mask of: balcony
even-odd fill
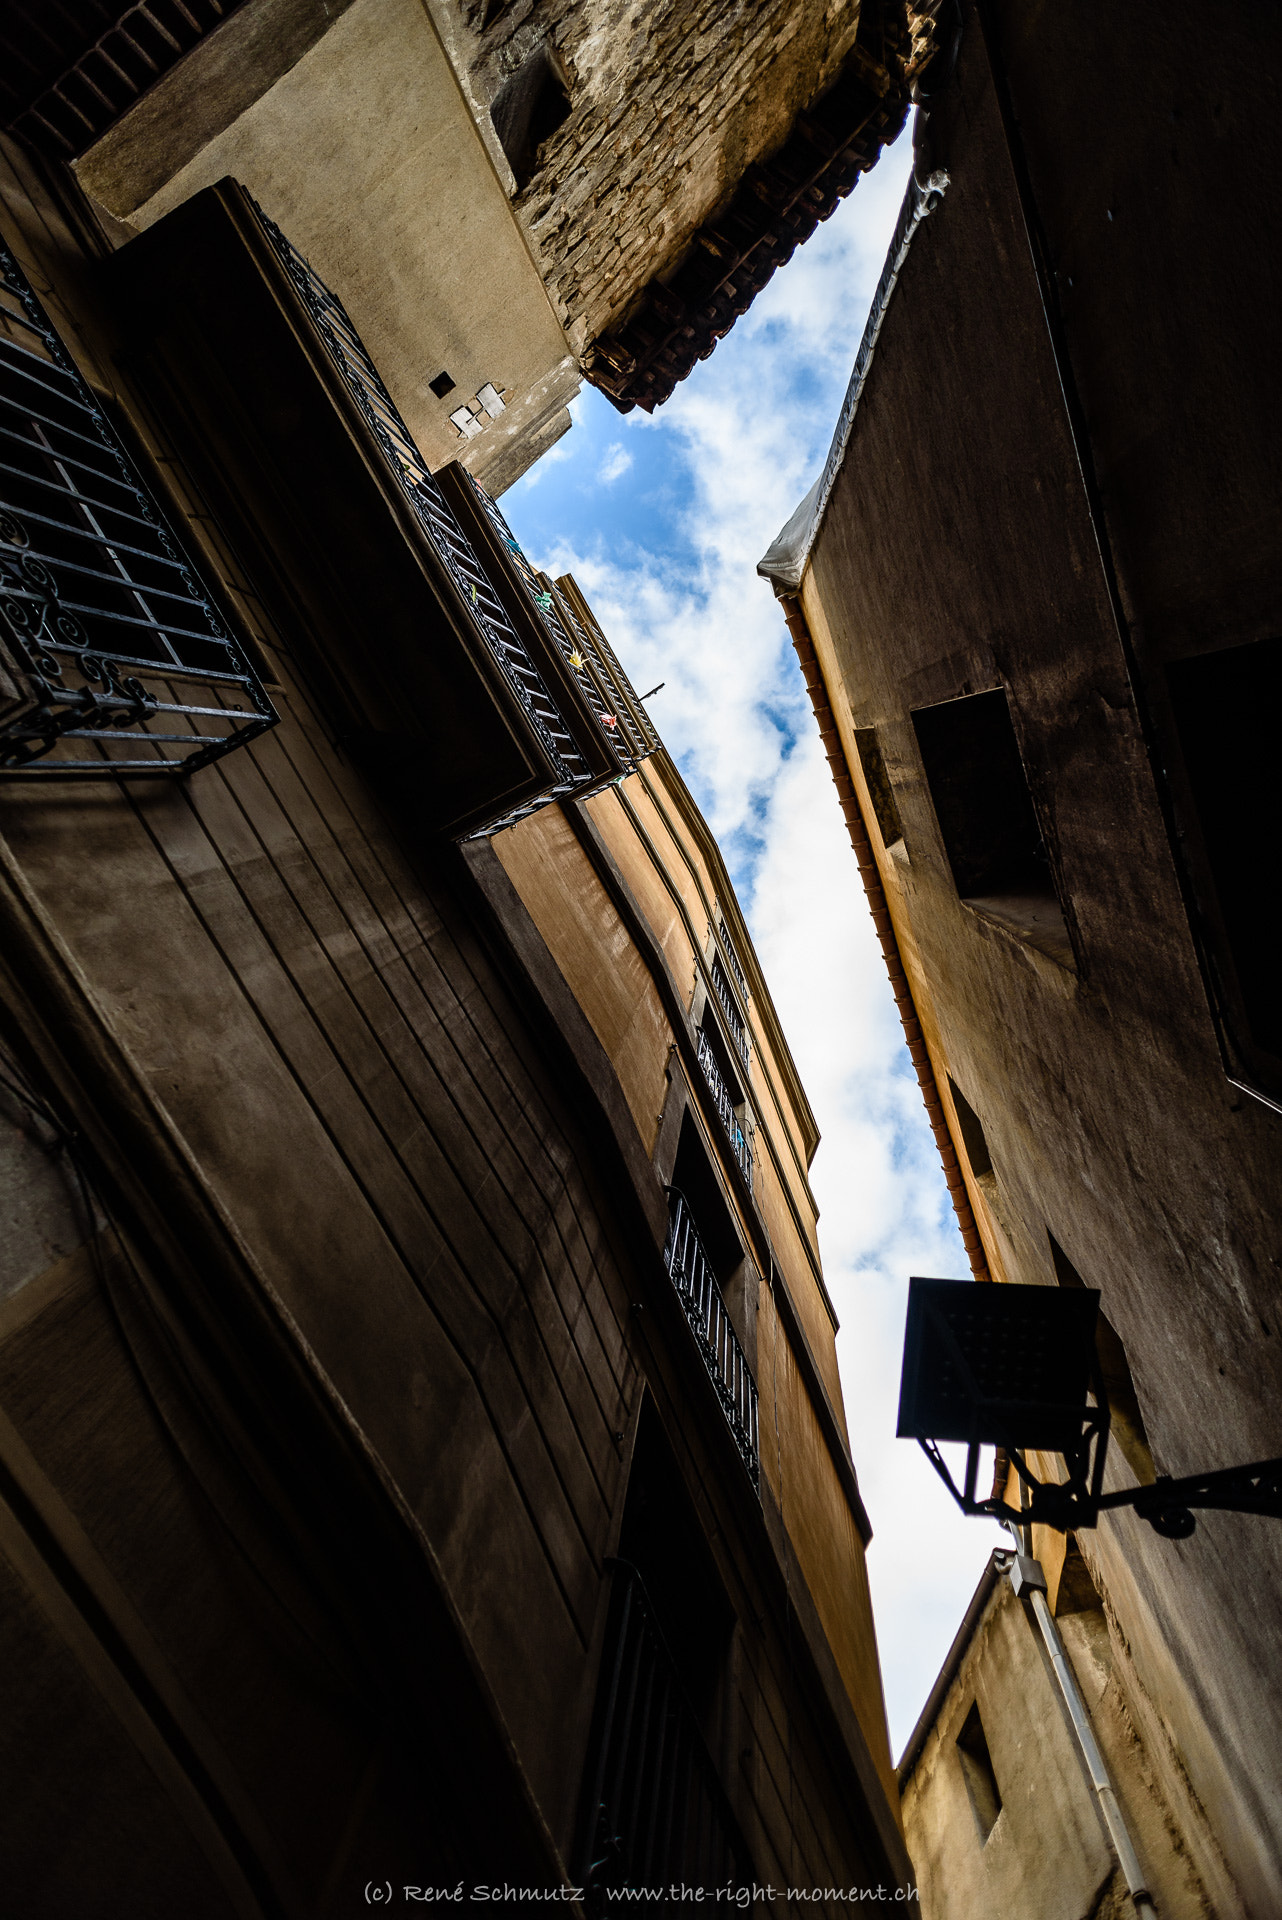
[[[175,776],[189,773],[275,724],[276,716],[260,683],[165,524],[161,511],[8,250],[0,243],[0,778],[34,780]]]
[[[752,1152],[736,1115],[734,1099],[711,1042],[705,1031],[700,1029],[697,1035],[698,1057],[709,1086],[713,1093],[724,1129],[735,1157],[750,1187],[752,1182],[753,1166]]]
[[[547,662],[549,685],[563,685],[571,702],[581,702],[596,719],[597,731],[579,740],[599,787],[635,771],[638,764],[661,745],[642,704],[576,586],[568,576],[556,582],[534,568],[516,540],[498,505],[468,470],[454,462],[436,476],[516,629],[529,635],[531,651]],[[531,809],[523,807],[493,826],[492,832],[511,824]],[[595,788],[586,784],[575,796],[584,797]]]
[[[718,955],[713,954],[710,971],[712,985],[725,1015],[727,1024],[737,1050],[745,1066],[749,1064],[750,1053],[746,1026],[728,977]]]
[[[415,828],[452,839],[490,830],[549,800],[590,792],[621,770],[607,728],[541,620],[514,599],[504,567],[471,536],[445,485],[429,470],[341,302],[240,186],[226,180],[191,199],[114,256],[111,267],[132,322],[136,368],[188,467],[226,526],[346,749]],[[472,522],[485,514],[473,491]]]
[[[675,1881],[726,1898],[726,1888],[750,1886],[756,1876],[752,1862],[639,1574],[629,1565],[615,1561],[610,1620],[599,1686],[597,1716],[586,1779],[587,1841],[582,1877],[589,1913],[612,1912],[619,1889],[666,1887]]]
[[[719,919],[719,929],[722,945],[731,969],[746,1001],[749,997],[746,979],[743,969],[730,937],[724,918]]]
[[[684,1196],[676,1188],[670,1190],[670,1221],[664,1259],[728,1423],[754,1488],[759,1486],[759,1433],[757,1388]]]

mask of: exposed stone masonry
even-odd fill
[[[614,0],[522,0],[496,9],[493,0],[470,0],[467,10],[476,48],[469,79],[476,100],[491,101],[504,81],[542,41],[549,41],[570,93],[571,114],[540,151],[541,164],[516,205],[536,248],[554,304],[578,353],[616,323],[648,282],[675,264],[701,223],[734,192],[747,165],[781,146],[801,109],[836,78],[856,40],[859,0],[665,0],[621,6]]]
[[[621,7],[613,0],[462,0],[463,33],[453,37],[457,53],[472,48],[466,82],[476,103],[488,101],[537,49],[547,48],[569,94],[570,114],[539,150],[537,169],[516,202],[560,318],[590,377],[622,408],[655,406],[729,328],[774,271],[850,189],[904,124],[910,80],[929,50],[929,10],[896,0],[835,0],[669,0]]]

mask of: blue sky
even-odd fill
[[[968,1271],[832,784],[784,623],[755,563],[820,472],[908,177],[907,134],[768,286],[744,318],[653,417],[619,414],[591,388],[574,404],[574,428],[502,501],[522,546],[550,572],[575,574],[640,692],[665,681],[649,711],[720,840],[824,1138],[812,1169],[826,1277],[842,1322],[838,1345],[854,1459],[875,1532],[869,1562],[895,1756],[910,1733],[999,1531],[987,1522],[961,1520],[916,1447],[893,1439],[908,1274],[965,1275]]]

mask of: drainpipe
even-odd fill
[[[1009,1521],[1008,1525],[1017,1547],[1008,1576],[1015,1595],[1029,1598],[1054,1670],[1116,1857],[1121,1867],[1137,1920],[1156,1920],[1156,1911],[1131,1837],[1116,1797],[1112,1783],[1047,1599],[1045,1575],[1038,1561],[1031,1556],[1030,1532]]]

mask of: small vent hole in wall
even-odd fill
[[[438,398],[444,398],[455,389],[456,384],[447,371],[443,370],[428,383],[430,391]]]
[[[1001,1811],[1002,1803],[977,1703],[971,1706],[956,1742],[968,1794],[982,1842],[986,1842]]]

